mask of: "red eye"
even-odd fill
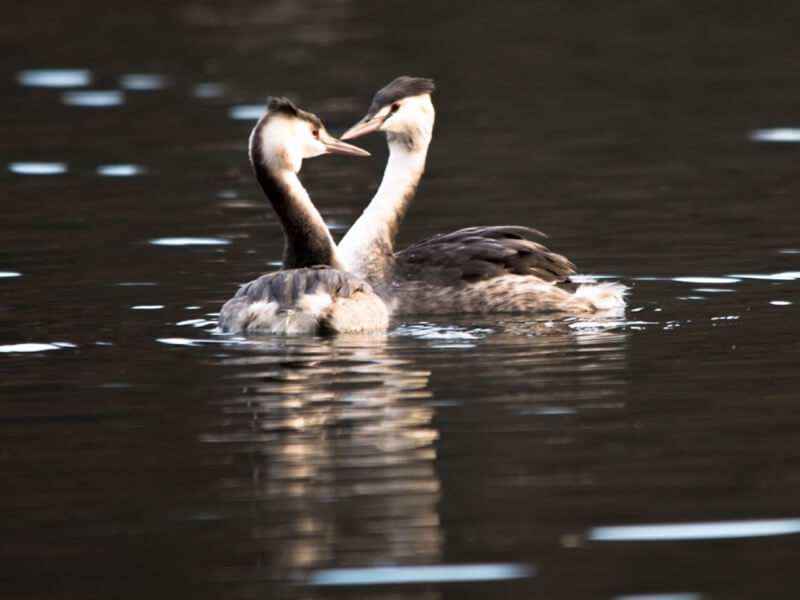
[[[316,138],[320,137],[319,136],[319,131],[318,129],[314,129],[313,131],[312,129],[312,135]]]
[[[400,104],[398,103],[394,103],[391,107],[391,112],[393,113],[398,111],[400,107]]]

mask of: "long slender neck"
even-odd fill
[[[348,270],[366,278],[384,278],[394,262],[394,245],[399,226],[414,196],[425,167],[426,156],[431,139],[430,129],[413,136],[387,135],[389,156],[381,183],[373,199],[339,243],[338,250]]]
[[[343,262],[340,258],[333,240],[322,218],[296,174],[289,168],[278,169],[271,166],[264,156],[260,144],[251,144],[251,161],[257,178],[280,220],[284,233],[284,247],[282,260],[284,269],[307,267],[317,265],[326,265],[343,270]]]

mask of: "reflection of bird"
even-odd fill
[[[343,135],[344,140],[379,131],[386,132],[389,149],[389,157],[382,181],[373,199],[339,244],[339,250],[348,270],[368,279],[398,313],[495,312],[565,312],[573,314],[623,310],[625,287],[616,283],[575,283],[570,278],[576,269],[569,260],[531,239],[543,235],[535,230],[520,226],[490,226],[466,228],[420,241],[399,252],[394,252],[394,243],[399,225],[413,198],[424,169],[434,121],[434,110],[431,100],[434,85],[431,79],[399,77],[377,92],[365,117]]]
[[[222,330],[237,333],[264,332],[286,334],[332,332],[355,332],[385,330],[388,325],[388,313],[385,305],[364,280],[344,271],[334,243],[323,221],[297,176],[303,160],[330,152],[360,156],[369,155],[366,151],[332,137],[316,115],[298,109],[290,100],[283,98],[269,98],[266,115],[261,117],[252,132],[249,145],[250,159],[257,178],[280,220],[284,233],[283,270],[267,274],[242,286],[222,308],[219,322]]]

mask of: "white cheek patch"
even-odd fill
[[[266,167],[272,171],[290,170],[295,173],[299,171],[304,157],[315,156],[319,153],[309,153],[308,146],[315,141],[306,123],[280,115],[272,117],[263,127],[255,127],[250,137],[251,161],[252,157],[252,149],[256,141],[253,136],[260,135],[258,142],[262,150],[261,154],[267,162]]]

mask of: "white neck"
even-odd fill
[[[366,208],[339,243],[338,250],[347,270],[363,277],[372,278],[383,278],[393,263],[394,243],[399,226],[414,196],[418,184],[424,171],[428,147],[431,140],[431,131],[427,129],[410,138],[389,134],[389,156],[382,181],[375,195]]]

